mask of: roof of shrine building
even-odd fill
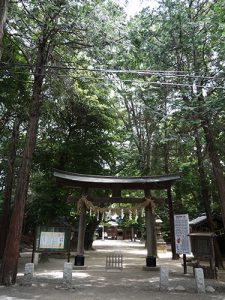
[[[117,187],[121,189],[165,189],[169,187],[175,183],[175,182],[181,178],[182,174],[181,172],[169,174],[154,176],[132,177],[105,176],[95,175],[89,175],[73,173],[59,170],[54,170],[54,175],[57,179],[57,180],[62,186],[69,187],[97,188],[106,188],[111,189]]]

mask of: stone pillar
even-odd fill
[[[160,267],[160,291],[167,291],[169,286],[169,272],[168,267],[164,266]]]
[[[146,231],[146,241],[147,251],[146,266],[149,267],[155,267],[156,265],[156,254],[157,256],[156,249],[156,242],[155,223],[155,216],[151,206],[147,206],[145,210]],[[150,197],[150,191],[145,191],[145,197]]]
[[[27,286],[31,286],[32,284],[33,278],[34,268],[34,264],[32,263],[26,263],[25,265],[24,278],[24,282],[23,284]]]
[[[195,268],[195,277],[196,285],[197,293],[205,293],[205,288],[204,273],[202,268]]]
[[[75,257],[75,265],[78,266],[83,266],[84,264],[84,240],[85,236],[86,220],[86,207],[84,203],[82,201],[81,205],[80,216],[79,220],[78,237],[77,251],[77,255]]]
[[[72,263],[65,262],[64,264],[63,277],[63,286],[69,288],[72,286],[72,271],[73,267]]]
[[[38,252],[34,252],[34,257],[33,261],[35,266],[37,266],[39,262],[39,253]]]

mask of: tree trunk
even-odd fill
[[[94,233],[96,229],[100,222],[101,221],[97,221],[96,217],[95,219],[91,219],[88,224],[87,224],[85,233],[84,248],[86,250],[93,250],[92,244],[93,244],[94,237]]]
[[[16,118],[13,129],[11,145],[9,151],[9,155],[7,173],[5,183],[5,187],[3,205],[3,211],[2,216],[0,222],[0,258],[2,258],[6,241],[9,226],[10,220],[10,212],[11,204],[12,190],[14,174],[14,167],[16,156],[16,150],[18,142],[19,136],[19,132],[20,122],[18,118]]]
[[[199,138],[197,129],[196,128],[195,133],[196,150],[198,162],[198,168],[200,180],[201,191],[202,199],[206,213],[207,218],[210,231],[215,233],[215,229],[212,216],[210,207],[209,190],[204,167],[204,162],[202,154],[202,149],[201,144]],[[216,265],[218,266],[220,265],[223,269],[223,260],[219,246],[218,241],[215,239],[214,245],[215,247]]]
[[[218,193],[220,201],[221,211],[224,228],[225,228],[225,179],[223,174],[223,170],[218,154],[216,150],[214,137],[211,128],[209,120],[205,117],[202,122],[202,125],[204,132],[207,145],[208,152],[211,162],[216,184],[218,189]]]
[[[179,259],[179,255],[176,252],[175,238],[174,221],[174,212],[172,194],[171,187],[167,188],[167,196],[168,206],[169,224],[171,240],[171,244],[172,258],[174,260]],[[164,166],[165,174],[169,174],[169,145],[170,144],[166,143],[164,145]],[[167,114],[167,96],[165,91],[164,93],[164,111],[165,117]],[[168,132],[167,128],[168,128],[167,122],[165,122],[164,125],[164,134],[166,139],[168,136]]]
[[[172,197],[171,187],[170,186],[167,190],[168,210],[169,208],[169,217],[170,223],[169,221],[170,227],[171,244],[172,258],[174,260],[179,259],[179,255],[176,252],[175,236],[174,223],[174,213]]]
[[[169,224],[170,229],[171,243],[172,259],[174,260],[179,259],[179,255],[176,252],[175,238],[174,223],[174,212],[172,194],[171,187],[170,187],[168,188],[167,189],[167,196],[168,206]],[[169,172],[169,150],[168,145],[169,144],[165,143],[164,150],[164,159],[165,167],[164,165],[165,170],[165,174],[168,174]],[[165,126],[165,136],[167,136],[166,131],[167,131]]]
[[[211,213],[209,195],[209,190],[205,172],[204,168],[204,164],[202,154],[201,143],[200,143],[197,130],[195,130],[195,135],[196,151],[198,163],[198,170],[199,174],[201,191],[202,199],[205,209],[209,225],[210,230],[213,231],[214,231],[214,227],[213,220]]]
[[[0,60],[1,60],[3,49],[2,42],[4,31],[4,27],[6,19],[7,12],[8,6],[8,0],[0,0]]]
[[[19,172],[15,196],[14,206],[11,218],[8,235],[4,252],[0,273],[0,283],[4,285],[10,285],[15,283],[17,274],[17,268],[19,253],[19,249],[22,230],[23,219],[28,187],[31,168],[33,153],[35,148],[41,104],[42,104],[42,97],[41,95],[46,63],[48,55],[46,48],[47,42],[44,37],[39,45],[37,56],[37,60],[33,88],[32,99],[27,132],[21,167]]]

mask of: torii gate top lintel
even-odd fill
[[[181,172],[169,174],[154,176],[132,177],[105,176],[95,175],[87,175],[75,173],[68,172],[59,170],[54,170],[54,175],[57,179],[60,184],[64,186],[70,187],[93,188],[102,188],[115,190],[118,189],[137,189],[144,190],[165,189],[169,188],[174,183],[181,178],[182,174]]]

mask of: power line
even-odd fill
[[[199,74],[198,74],[193,75],[188,73],[188,71],[165,70],[158,70],[142,69],[144,70],[138,69],[118,69],[96,68],[81,68],[70,66],[60,66],[44,65],[43,67],[48,68],[46,69],[63,70],[70,70],[86,72],[106,73],[113,74],[124,74],[147,75],[155,75],[163,77],[176,77],[198,79],[207,79],[212,80],[219,79],[216,75],[214,76],[206,76]],[[12,67],[33,68],[35,67],[35,65],[27,64],[10,64],[6,62],[2,62],[1,61],[0,66],[6,67],[8,66]],[[218,73],[221,77],[224,74]]]
[[[214,77],[210,76],[190,75],[186,74],[171,74],[178,72],[170,70],[169,71],[159,70],[123,70],[115,69],[93,68],[80,68],[72,67],[54,66],[50,66],[46,65],[45,67],[50,69],[59,70],[72,70],[80,72],[85,72],[111,74],[121,74],[126,73],[124,74],[142,75],[146,76],[147,75],[156,75],[160,77],[166,77],[173,78],[180,77],[188,79],[188,78],[197,79],[207,79],[211,80],[215,80],[215,75]],[[114,82],[118,81],[119,82],[126,82],[142,84],[162,85],[175,86],[179,86],[195,88],[203,88],[205,89],[210,87],[199,84],[194,80],[193,84],[187,83],[182,83],[159,81],[149,81],[147,80],[143,81],[135,79],[129,79],[111,78],[94,78],[90,76],[71,75],[67,75],[57,74],[58,77],[64,77],[80,79],[87,79],[104,80]],[[6,66],[32,68],[30,67],[35,65],[21,64],[9,64],[1,61],[0,65]],[[225,89],[225,86],[215,86],[215,85],[211,87],[214,89]],[[34,76],[36,75],[40,75],[42,74],[37,74],[33,72],[29,72],[29,74]],[[18,71],[14,74],[26,74],[23,72],[18,72]],[[177,71],[181,73],[184,73],[184,71]]]
[[[82,76],[75,76],[71,75],[70,78],[79,79],[87,79],[102,80],[111,81],[111,82],[115,81],[122,82],[139,83],[149,85],[149,84],[158,85],[160,86],[161,85],[178,86],[189,87],[193,88],[193,85],[182,83],[163,82],[155,81],[150,81],[144,80],[146,81],[128,79],[110,78],[97,78]],[[200,88],[206,88],[206,86],[196,84],[195,87]],[[225,89],[225,87],[219,86],[216,87],[216,86],[212,88],[219,89]],[[58,77],[69,77],[66,75],[58,75]]]
[[[135,83],[143,85],[148,85],[167,86],[172,86],[189,87],[193,89],[193,85],[187,83],[182,83],[155,81],[142,80],[130,79],[121,79],[117,77],[118,78],[97,77],[85,76],[73,75],[69,75],[57,74],[57,77],[61,77],[77,79],[90,79],[94,81],[102,81],[128,83]],[[209,87],[202,85],[195,84],[194,87],[196,88],[200,88],[205,89],[209,88]],[[225,90],[225,86],[214,86],[210,88]],[[21,72],[17,72],[14,74],[26,74],[22,72]],[[42,75],[33,73],[31,75],[35,76],[36,75]]]

